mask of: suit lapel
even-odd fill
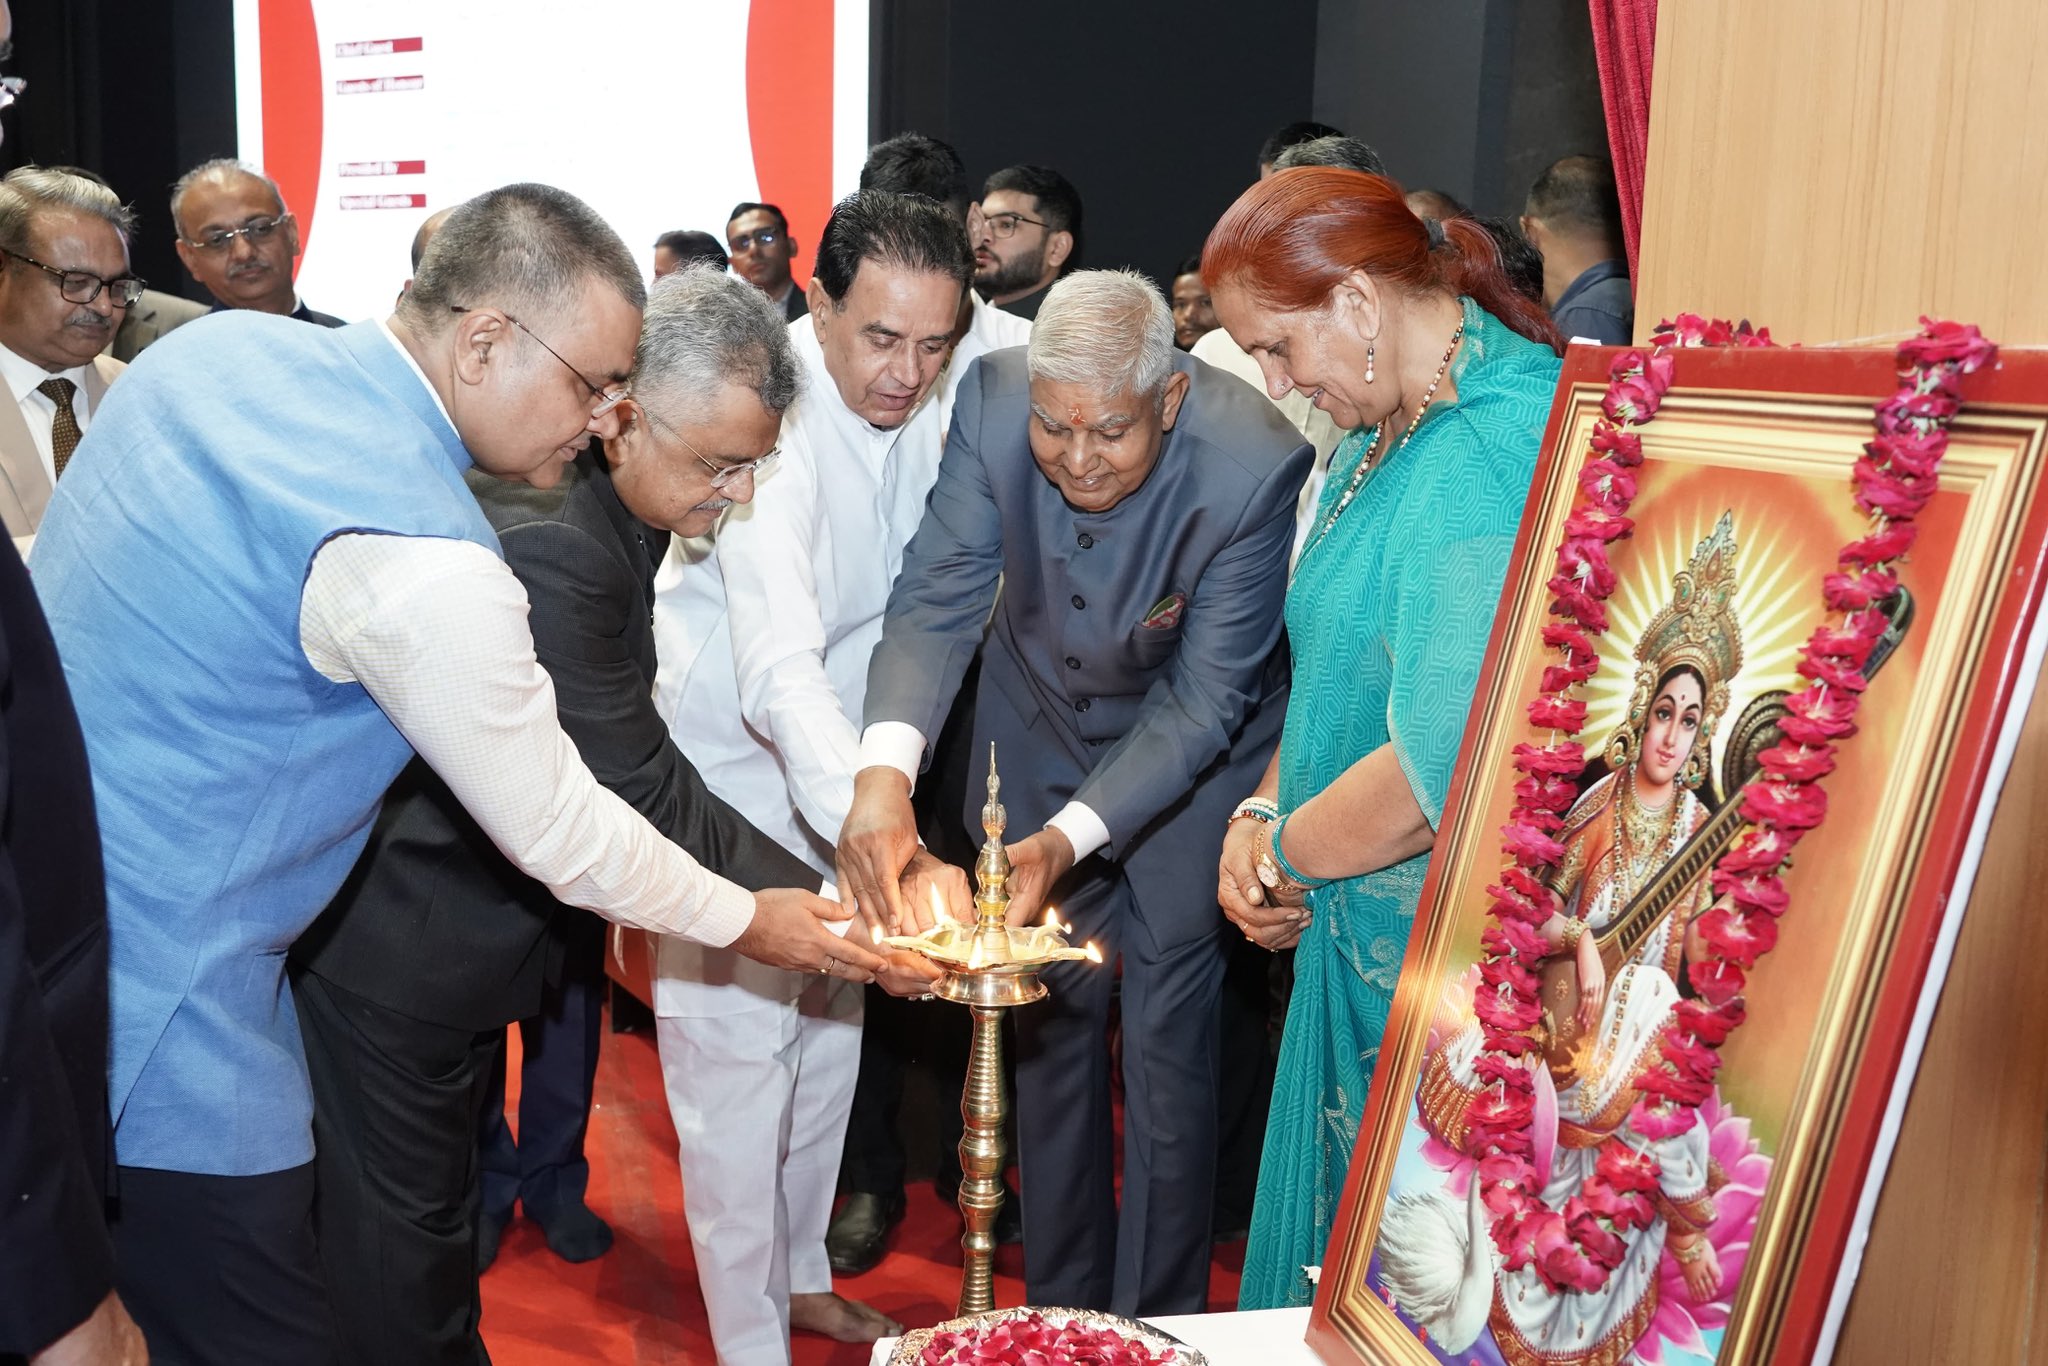
[[[11,535],[20,536],[32,534],[39,525],[51,493],[51,485],[18,403],[0,403],[0,484],[0,512]]]

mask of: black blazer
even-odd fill
[[[620,503],[600,451],[580,455],[556,489],[539,490],[471,472],[470,485],[500,537],[506,561],[527,589],[536,654],[555,685],[561,723],[598,779],[708,867],[751,889],[818,886],[817,874],[714,796],[674,744],[651,699],[656,665],[651,618],[652,580],[669,538],[634,519]],[[334,901],[292,950],[293,960],[353,993],[415,1018],[459,1029],[490,1030],[534,1014],[559,956],[559,940],[546,932],[555,918],[589,914],[560,904],[504,858],[422,760],[415,760],[393,785],[362,857]]]
[[[104,1219],[111,1148],[106,1096],[108,1056],[108,954],[103,867],[85,746],[54,644],[21,560],[7,537],[0,537],[0,724],[0,1016],[0,1359],[34,1354],[83,1321],[112,1288],[113,1255]]]

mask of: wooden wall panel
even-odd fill
[[[2011,1363],[2046,1361],[2042,1199],[2048,1168],[2048,1021],[2041,965],[2048,962],[2048,920],[2040,898],[2048,870],[2041,837],[2048,828],[2048,707],[2036,696],[1988,835],[1984,856],[1872,1227],[1870,1242],[1834,1360],[1839,1363]]]
[[[1668,0],[1660,6],[1637,308],[1638,338],[1679,310],[1753,319],[1782,340],[1819,344],[1904,332],[1925,312],[1972,321],[2005,343],[2048,343],[2048,266],[2041,243],[2048,220],[2048,4],[2025,0]]]

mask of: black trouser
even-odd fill
[[[117,1212],[113,1225],[118,1292],[146,1338],[154,1366],[249,1366],[250,1362],[326,1366],[336,1360],[335,1326],[318,1269],[312,1229],[315,1177],[312,1163],[274,1173],[249,1176],[220,1176],[121,1166]]]
[[[308,970],[298,969],[292,983],[314,1092],[319,1258],[347,1366],[479,1366],[490,1361],[479,1334],[480,1306],[475,1265],[479,1177],[477,1119],[487,1072],[502,1035],[456,1029],[413,1019],[350,993]],[[294,1358],[248,1355],[238,1362],[287,1362]]]
[[[509,1216],[516,1200],[541,1219],[561,1203],[583,1201],[590,1172],[584,1150],[602,1032],[606,923],[595,915],[570,910],[559,914],[549,932],[564,939],[559,978],[548,985],[538,1014],[519,1022],[523,1053],[517,1145],[505,1117],[505,1064],[502,1032],[495,1059],[488,1065],[478,1140],[482,1156],[482,1210],[500,1219]]]

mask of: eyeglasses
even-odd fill
[[[990,215],[980,212],[977,205],[976,215],[992,237],[998,240],[1008,239],[1014,235],[1020,224],[1029,224],[1049,229],[1049,223],[1014,212],[1007,212]]]
[[[24,254],[0,247],[0,252],[31,265],[58,279],[61,296],[65,301],[83,305],[91,303],[98,298],[103,289],[109,292],[114,306],[124,308],[132,306],[147,286],[143,280],[130,274],[107,279],[90,272],[55,268]]]
[[[26,79],[16,76],[0,76],[0,109],[4,109],[14,104],[26,88]],[[0,60],[11,55],[11,42],[4,51],[0,51]]]
[[[281,226],[291,221],[291,214],[283,214],[272,217],[248,220],[241,228],[218,230],[198,239],[183,239],[193,250],[212,254],[226,251],[237,238],[247,238],[252,245],[268,238]]]
[[[550,345],[540,338],[514,316],[497,310],[510,322],[538,344],[574,375],[599,405],[592,413],[593,418],[604,415],[628,396],[622,391],[608,391],[592,383],[572,364]],[[450,305],[450,312],[459,315],[475,311],[469,306]]]
[[[775,229],[762,229],[730,239],[728,243],[731,253],[735,255],[749,250],[754,246],[771,246],[783,238],[783,232]]]
[[[708,459],[676,428],[650,411],[645,404],[635,400],[636,407],[648,418],[651,424],[662,428],[677,439],[711,474],[711,486],[716,491],[725,492],[744,478],[751,477],[756,479],[765,474],[779,457],[779,445],[757,459],[719,466]],[[603,411],[608,411],[616,403],[607,405]]]

